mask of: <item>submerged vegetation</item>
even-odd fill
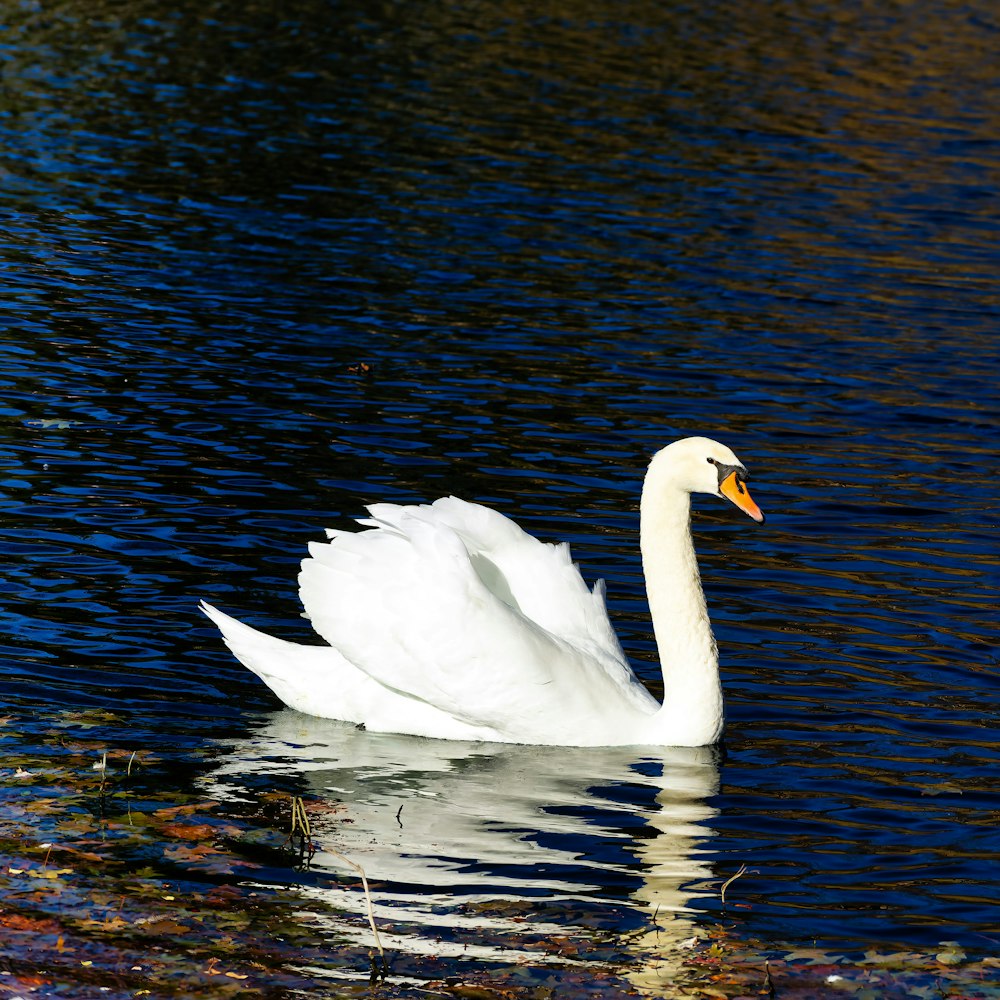
[[[322,848],[345,862],[343,872],[313,872],[310,811],[332,808],[279,789],[251,793],[245,802],[205,793],[196,780],[201,758],[191,751],[183,761],[142,748],[106,745],[102,732],[123,733],[122,720],[106,712],[65,712],[46,720],[48,734],[42,742],[23,733],[17,717],[0,718],[0,743],[5,749],[0,798],[0,996],[77,998],[212,997],[440,996],[475,1000],[598,996],[745,997],[1000,997],[1000,962],[987,955],[972,957],[948,942],[933,954],[902,953],[846,959],[816,949],[780,951],[722,922],[706,922],[699,937],[657,948],[657,915],[652,913],[640,933],[595,922],[584,932],[586,917],[565,934],[538,931],[543,904],[512,901],[463,903],[467,915],[481,915],[483,937],[491,935],[489,916],[499,909],[520,931],[494,943],[514,957],[510,961],[468,962],[425,948],[419,954],[381,945],[379,931],[398,941],[402,925],[376,924],[364,871],[329,843]],[[336,885],[356,892],[357,906],[349,913],[300,890],[304,884],[315,890]],[[725,883],[732,898],[739,890],[734,878]],[[350,823],[349,802],[337,814]]]

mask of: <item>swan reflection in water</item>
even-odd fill
[[[268,718],[250,738],[235,745],[210,779],[214,795],[246,797],[246,775],[257,788],[261,777],[293,776],[307,801],[324,800],[338,808],[310,810],[312,837],[318,848],[310,867],[333,875],[344,887],[303,886],[296,890],[343,911],[361,912],[355,876],[329,848],[362,865],[372,886],[376,922],[390,927],[380,933],[386,951],[467,960],[545,963],[545,950],[520,951],[527,934],[537,941],[548,935],[587,937],[584,921],[600,913],[604,931],[617,912],[626,931],[615,945],[637,959],[625,972],[638,988],[658,989],[680,960],[679,943],[694,934],[689,902],[707,891],[697,884],[714,876],[704,856],[716,810],[706,800],[718,790],[717,751],[712,748],[566,748],[455,742],[366,732],[346,723],[319,719],[286,709]],[[362,920],[351,926],[336,922],[337,935],[354,934],[359,945],[371,946],[370,930]],[[586,948],[575,960],[586,962]]]

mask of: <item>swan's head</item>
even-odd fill
[[[764,521],[764,515],[751,497],[746,484],[749,473],[729,447],[706,437],[690,437],[673,442],[658,453],[655,459],[669,463],[671,479],[677,487],[691,493],[706,493],[729,500],[759,524]]]

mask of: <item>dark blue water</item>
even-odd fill
[[[655,908],[679,911],[678,938],[722,919],[719,882],[745,863],[735,920],[767,945],[819,940],[833,950],[991,946],[998,919],[998,568],[995,465],[998,398],[1000,92],[993,53],[1000,21],[988,2],[867,3],[536,5],[295,3],[291,5],[29,4],[5,13],[0,111],[0,412],[3,428],[0,697],[12,711],[94,706],[119,712],[136,742],[176,749],[225,748],[203,780],[215,788],[276,768],[314,796],[352,797],[359,829],[370,833],[369,875],[388,885],[381,906],[408,906],[402,949],[418,954],[444,913],[459,921],[470,897],[541,899],[539,933],[579,914],[635,930]],[[685,758],[442,747],[290,722],[259,682],[235,663],[194,609],[202,596],[288,638],[306,639],[293,581],[307,542],[378,500],[417,501],[452,493],[495,505],[544,538],[570,540],[587,578],[605,577],[620,638],[643,678],[657,677],[636,546],[638,488],[648,455],[689,432],[722,438],[747,464],[768,523],[758,530],[711,501],[696,503],[696,538],[722,658],[728,709],[725,754]],[[395,803],[414,816],[422,796],[442,804],[430,819],[395,825]]]

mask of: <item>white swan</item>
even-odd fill
[[[706,437],[691,437],[669,444],[652,458],[644,480],[640,510],[640,541],[650,610],[663,673],[664,701],[662,707],[635,676],[614,634],[605,606],[603,580],[589,591],[571,557],[568,546],[542,543],[494,510],[450,497],[423,506],[371,505],[363,532],[327,531],[329,543],[311,543],[299,577],[300,598],[313,627],[329,646],[304,646],[265,635],[202,603],[234,654],[290,707],[312,715],[359,723],[371,730],[452,739],[573,746],[649,745],[698,746],[715,742],[721,735],[723,712],[716,646],[710,626],[690,530],[690,493],[699,492],[727,498],[759,523],[764,517],[746,489],[746,470],[730,449]]]

